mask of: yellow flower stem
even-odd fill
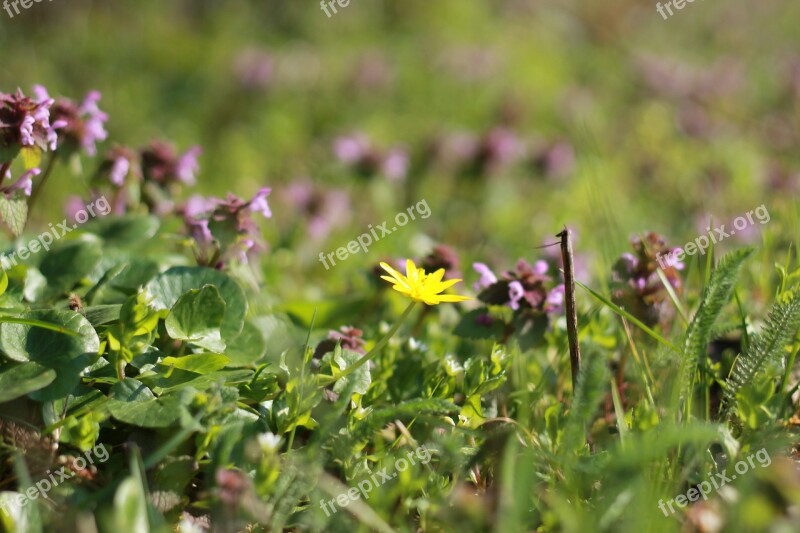
[[[354,364],[346,369],[341,373],[336,376],[331,376],[323,375],[319,376],[320,384],[326,386],[348,376],[350,374],[365,364],[377,354],[395,334],[408,316],[417,303],[413,300],[408,306],[400,317],[395,323],[389,332],[365,355]]]

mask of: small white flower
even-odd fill
[[[280,448],[281,437],[270,432],[266,432],[258,435],[257,438],[259,444],[264,451],[275,452]]]

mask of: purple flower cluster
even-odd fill
[[[192,147],[182,154],[178,154],[171,144],[161,141],[153,141],[150,145],[142,150],[140,154],[142,173],[145,180],[155,182],[163,186],[178,182],[182,184],[191,186],[196,184],[196,174],[199,168],[198,158],[202,151],[199,146]]]
[[[43,151],[56,150],[58,137],[56,130],[65,124],[59,122],[51,124],[50,119],[51,108],[55,101],[47,95],[46,91],[37,91],[36,97],[32,98],[25,96],[20,89],[15,94],[0,93],[0,154],[11,154],[10,158],[2,157],[2,162],[6,163],[15,157],[21,148],[30,147],[35,147]]]
[[[576,158],[572,146],[564,140],[547,141],[542,139],[530,140],[519,137],[509,126],[501,125],[492,128],[482,135],[461,132],[444,136],[434,142],[432,151],[433,159],[467,176],[485,176],[496,175],[521,162],[547,178],[560,179],[569,176],[575,168]]]
[[[261,188],[249,202],[229,193],[225,199],[210,197],[193,196],[181,209],[188,233],[194,240],[196,259],[200,264],[217,268],[223,268],[226,263],[234,258],[247,263],[249,255],[263,249],[259,236],[258,226],[252,217],[252,213],[258,213],[267,218],[271,218],[272,214],[267,199],[271,191],[271,188]]]
[[[33,90],[33,97],[26,96],[20,89],[15,93],[0,93],[0,182],[7,179],[12,180],[11,165],[19,154],[23,153],[24,171],[12,185],[0,186],[0,190],[8,199],[20,192],[26,196],[31,196],[33,188],[32,178],[42,173],[38,167],[43,152],[55,152],[59,147],[59,130],[63,140],[62,145],[69,145],[72,141],[93,155],[96,142],[106,139],[107,135],[103,125],[108,117],[96,107],[101,95],[97,92],[90,93],[81,105],[75,105],[66,99],[54,100],[45,88],[37,85]]]
[[[663,254],[670,254],[675,250],[668,247],[664,238],[653,232],[648,232],[643,237],[635,236],[630,240],[634,253],[625,253],[615,263],[612,273],[612,296],[614,301],[649,326],[668,322],[675,313],[668,299],[668,293],[657,273],[657,257]],[[678,272],[684,268],[683,263],[677,262],[663,270],[669,284],[678,294],[681,290],[682,282]]]
[[[342,348],[354,352],[365,355],[363,334],[362,330],[351,326],[342,326],[338,331],[334,330],[329,331],[328,337],[319,343],[316,348],[314,354],[314,359],[319,359],[327,353],[334,351],[337,344],[340,344]]]
[[[504,273],[499,279],[485,263],[473,263],[473,269],[481,276],[474,286],[474,290],[479,291],[478,299],[489,305],[506,305],[519,312],[536,314],[557,313],[561,312],[564,301],[564,284],[559,284],[549,288],[552,280],[547,274],[549,267],[545,261],[540,260],[531,265],[522,258],[517,263],[515,270]]]
[[[338,160],[365,177],[371,177],[377,175],[382,175],[391,181],[401,181],[405,179],[408,172],[409,162],[409,157],[406,151],[400,147],[394,147],[388,150],[377,148],[363,133],[338,137],[334,140],[333,151]]]
[[[96,144],[107,139],[108,133],[104,127],[108,119],[108,115],[99,109],[98,104],[101,98],[100,92],[91,90],[80,104],[65,98],[58,98],[51,107],[51,114],[54,121],[54,128],[58,130],[62,146],[67,154],[82,149],[88,156],[95,156],[97,152]],[[39,101],[52,101],[47,91],[43,86],[36,86],[34,90]]]
[[[337,189],[327,189],[319,186],[307,180],[293,181],[283,189],[281,195],[286,204],[304,216],[307,221],[307,230],[310,237],[315,240],[321,240],[328,236],[332,230],[347,223],[350,212],[350,198],[346,191]]]

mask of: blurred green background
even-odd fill
[[[519,257],[533,258],[546,252],[532,250],[568,224],[577,231],[579,252],[588,258],[587,275],[605,272],[633,234],[652,228],[677,245],[699,236],[704,220],[728,221],[764,203],[773,220],[750,237],[733,238],[722,247],[767,237],[782,248],[796,238],[800,101],[800,5],[789,0],[694,2],[664,21],[653,3],[629,0],[546,2],[515,0],[353,1],[329,19],[315,2],[56,0],[35,4],[12,19],[0,11],[0,89],[7,92],[41,83],[53,94],[79,98],[91,88],[103,92],[101,108],[109,114],[110,142],[140,146],[155,138],[168,138],[182,150],[199,143],[204,149],[197,192],[220,195],[231,191],[248,198],[259,186],[271,186],[274,218],[263,227],[273,251],[265,262],[268,280],[279,292],[314,297],[339,294],[356,282],[351,275],[371,267],[383,255],[425,255],[433,243],[447,243],[463,254],[463,271],[475,259],[506,269]],[[337,159],[332,147],[338,137],[360,132],[383,151],[396,147],[409,153],[409,171],[404,181],[361,175]],[[330,276],[316,259],[319,252],[330,252],[424,197],[434,213],[336,267],[342,275]],[[328,213],[330,229],[323,237],[309,235],[309,212],[287,199],[287,189],[298,183],[345,191],[350,199],[339,217]],[[497,130],[507,133],[517,151],[497,167],[466,170],[440,154],[464,138],[488,139]],[[42,223],[60,218],[60,206],[68,194],[86,194],[86,179],[97,163],[84,157],[83,173],[60,167],[34,219]]]

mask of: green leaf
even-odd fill
[[[211,353],[196,354],[180,357],[165,357],[161,363],[162,365],[193,372],[199,374],[209,374],[225,367],[229,362],[229,358],[223,355]]]
[[[148,517],[147,495],[139,476],[135,474],[124,479],[119,485],[114,496],[114,526],[117,531],[128,531],[138,533],[150,532]]]
[[[0,324],[0,350],[10,359],[22,362],[32,361],[55,371],[58,378],[51,384],[31,395],[36,399],[42,401],[57,399],[66,395],[78,384],[81,373],[97,355],[100,343],[97,334],[89,322],[81,315],[75,312],[66,310],[40,310],[24,314],[21,318],[37,320],[55,324],[74,334],[70,335],[26,324],[6,323]]]
[[[758,386],[757,379],[764,376],[770,364],[781,362],[787,356],[786,347],[792,340],[800,327],[800,290],[796,289],[782,294],[772,306],[765,324],[761,332],[753,338],[744,353],[737,358],[726,383],[723,399],[723,411],[726,415],[731,416],[745,404],[742,400],[755,392],[744,389]],[[756,406],[766,401],[766,397],[760,401],[753,401]]]
[[[11,366],[0,372],[0,403],[8,402],[29,393],[43,388],[53,382],[56,378],[56,372],[53,370],[32,362],[22,364],[18,364]]]
[[[260,329],[255,326],[250,321],[245,322],[241,333],[235,338],[227,343],[225,354],[230,360],[230,366],[247,366],[251,365],[263,357],[267,348],[266,341]]]
[[[173,339],[187,341],[212,351],[223,351],[226,343],[221,339],[220,328],[224,318],[226,306],[217,288],[212,285],[206,285],[199,289],[191,289],[181,296],[172,308],[165,322],[166,331]]]
[[[498,339],[502,337],[506,325],[500,320],[495,319],[489,316],[489,310],[485,308],[480,308],[468,312],[462,316],[454,331],[455,334],[462,338],[479,339]],[[486,316],[490,322],[489,324],[477,321],[481,316]]]
[[[157,276],[147,284],[145,289],[150,299],[150,305],[157,310],[171,309],[185,293],[193,289],[200,289],[207,285],[213,285],[218,291],[226,306],[223,319],[220,328],[221,338],[226,341],[235,338],[242,331],[248,307],[243,290],[234,280],[224,273],[213,269],[202,267],[174,267]]]
[[[150,389],[136,379],[127,378],[111,387],[109,400],[107,407],[112,417],[122,422],[136,426],[150,428],[162,428],[171,426],[177,423],[181,417],[182,406],[178,395],[169,395],[157,398]]]
[[[113,305],[98,305],[85,308],[82,313],[94,327],[119,320],[122,306],[121,304],[115,304]]]
[[[334,391],[338,394],[345,390],[349,383],[352,382],[353,386],[352,392],[363,395],[367,392],[371,383],[371,375],[369,371],[369,364],[364,364],[347,376],[337,381],[334,386]],[[337,344],[336,348],[331,358],[331,364],[337,368],[341,372],[358,362],[364,355],[349,350],[343,349]],[[339,375],[334,370],[334,376]],[[330,357],[328,353],[325,358]]]
[[[127,214],[122,216],[104,217],[98,217],[85,226],[85,230],[93,233],[102,239],[107,244],[113,246],[126,246],[150,240],[157,232],[161,224],[157,217],[148,215]]]
[[[680,381],[680,397],[687,400],[691,394],[694,377],[700,362],[705,360],[713,326],[724,305],[731,299],[739,269],[746,258],[752,253],[753,249],[745,249],[727,255],[720,261],[712,273],[710,280],[704,291],[698,311],[689,326],[684,344],[679,377]]]
[[[84,278],[90,275],[103,256],[102,242],[97,239],[86,235],[79,239],[62,242],[55,246],[46,254],[41,263],[39,269],[47,280],[48,291],[54,293],[62,293],[70,290]]]
[[[22,194],[18,193],[9,198],[4,194],[0,194],[0,218],[9,228],[14,236],[19,236],[23,231],[27,221],[28,211],[28,206],[26,197]]]

